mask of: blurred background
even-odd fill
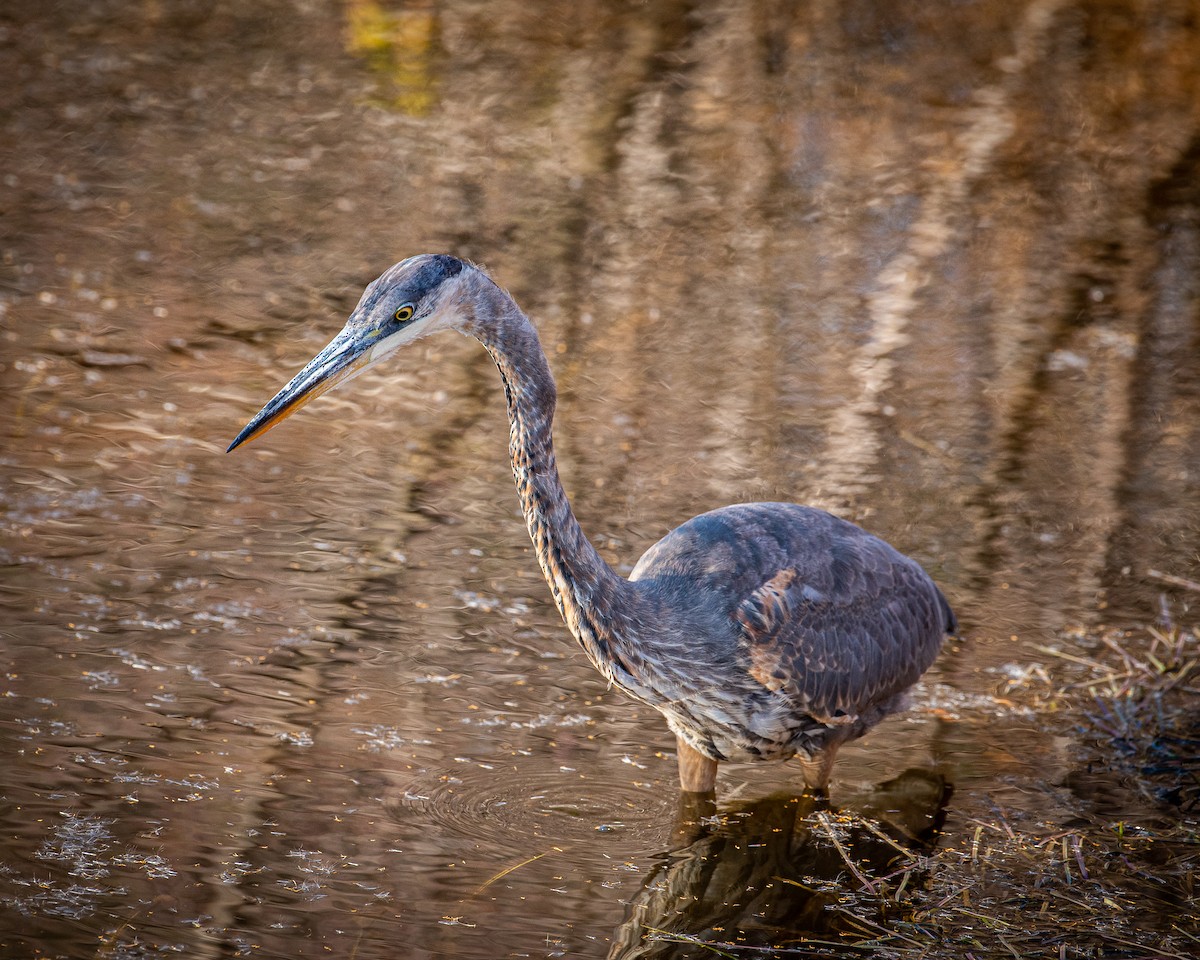
[[[844,752],[831,799],[844,806],[910,767],[935,771],[953,785],[943,845],[969,845],[979,817],[996,813],[1049,830],[1150,817],[1149,799],[1074,790],[1078,738],[1056,712],[1057,669],[1096,654],[1098,632],[1194,626],[1200,568],[1200,8],[1194,0],[959,2],[652,0],[594,4],[468,0],[45,0],[0,11],[0,564],[0,943],[8,956],[635,956],[620,926],[669,844],[675,798],[674,742],[658,716],[607,687],[571,642],[541,581],[512,490],[500,379],[480,345],[450,335],[426,341],[232,456],[222,451],[241,427],[341,326],[366,283],[406,255],[444,251],[481,262],[537,323],[559,384],[558,457],[581,524],[618,571],[688,516],[734,501],[795,500],[837,511],[919,559],[951,598],[964,630],[915,693],[915,708]],[[732,802],[800,788],[788,766],[727,767],[717,789]],[[1173,908],[1146,901],[1121,936],[1152,936]]]

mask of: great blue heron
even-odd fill
[[[789,503],[752,503],[729,506],[692,518],[648,549],[625,580],[611,569],[582,532],[561,484],[551,438],[556,388],[535,328],[509,295],[479,268],[450,255],[422,255],[395,265],[367,287],[342,331],[255,416],[230,445],[230,450],[262,434],[300,407],[420,337],[448,328],[479,338],[500,369],[511,424],[510,453],[517,491],[540,565],[564,621],[598,670],[627,693],[661,711],[677,739],[681,789],[704,794],[714,790],[718,762],[799,757],[808,787],[825,789],[838,746],[861,735],[902,703],[905,693],[934,660],[946,634],[956,631],[955,618],[943,595],[918,564],[860,528],[820,510]]]

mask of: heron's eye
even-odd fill
[[[404,304],[395,311],[394,317],[396,321],[403,323],[409,321],[413,316],[415,312],[415,307],[411,304]]]

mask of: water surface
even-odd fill
[[[483,262],[537,322],[559,383],[558,458],[582,524],[619,571],[686,517],[732,501],[789,499],[837,510],[921,560],[956,606],[964,631],[915,692],[915,708],[846,750],[833,789],[833,810],[870,811],[912,770],[924,828],[944,821],[943,849],[968,848],[995,815],[1049,834],[1155,820],[1163,811],[1128,789],[1103,798],[1080,786],[1076,734],[1053,712],[1051,648],[1086,657],[1091,630],[1194,620],[1200,549],[1200,191],[1200,35],[1195,4],[650,2],[597,9],[571,3],[96,2],[25,5],[0,20],[0,68],[8,78],[0,153],[1,454],[0,943],[8,956],[635,956],[646,913],[681,882],[660,854],[676,848],[674,742],[656,714],[608,688],[572,644],[539,577],[511,487],[500,381],[479,345],[449,336],[428,341],[230,457],[222,452],[239,427],[338,329],[366,283],[398,258],[441,250]],[[795,769],[728,765],[718,784],[730,832],[692,840],[693,862],[757,844],[740,824],[780,824],[796,853],[821,814],[767,800],[800,791]],[[1115,934],[1151,945],[1173,911],[1151,893]],[[789,900],[762,943],[817,932],[805,910]],[[821,876],[830,845],[796,871]],[[762,862],[729,873],[744,891]],[[925,774],[953,785],[947,802]]]

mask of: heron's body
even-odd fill
[[[711,791],[718,761],[801,758],[808,784],[824,788],[837,746],[860,735],[901,704],[904,694],[935,659],[945,635],[956,627],[947,601],[918,564],[854,525],[817,509],[786,503],[742,504],[703,514],[675,529],[644,553],[627,581],[607,566],[579,527],[558,477],[551,432],[556,389],[535,330],[510,297],[477,268],[449,256],[425,256],[403,261],[370,285],[342,333],[274,398],[236,439],[231,447],[260,434],[310,399],[420,336],[448,326],[479,338],[495,360],[503,380],[511,425],[510,452],[517,489],[537,556],[564,621],[597,668],[615,684],[663,713],[679,744],[681,782],[685,790]]]

